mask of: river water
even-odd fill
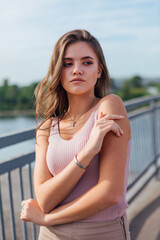
[[[19,131],[21,131],[36,127],[35,119],[30,117],[16,117],[12,118],[0,118],[0,136],[3,135],[16,132]],[[13,156],[17,156],[26,152],[28,152],[34,150],[35,146],[35,142],[34,140],[30,140],[22,143],[16,144],[13,146],[6,147],[2,149],[0,149],[0,163],[5,162],[3,161],[10,160]]]
[[[17,131],[24,130],[28,128],[36,127],[35,119],[30,117],[15,117],[13,118],[0,118],[0,135],[5,134],[6,134]]]

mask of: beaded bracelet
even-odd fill
[[[74,161],[77,165],[79,167],[83,169],[87,169],[87,166],[82,165],[77,159],[77,155],[75,156],[74,157]]]

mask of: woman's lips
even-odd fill
[[[71,82],[85,82],[85,80],[80,78],[74,78],[76,79],[72,79]]]

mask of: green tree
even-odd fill
[[[131,88],[132,88],[130,80],[126,80],[126,82],[125,80],[119,92],[118,93],[124,101],[130,99],[131,93]]]
[[[132,78],[124,81],[122,86],[120,90],[116,92],[124,101],[127,100],[143,96],[148,95],[149,95],[149,94],[146,87],[143,86],[142,82],[142,78],[138,76],[136,76]]]
[[[21,109],[33,109],[35,100],[34,94],[34,90],[37,84],[38,83],[34,83],[28,86],[22,87],[18,98],[18,108]]]
[[[12,92],[11,88],[13,87],[9,86],[9,81],[8,79],[4,79],[2,86],[0,88],[0,109],[2,110],[6,110],[10,109],[9,105],[10,105],[13,99],[15,100],[13,95]],[[17,96],[18,95],[15,95],[15,99]]]
[[[23,87],[20,88],[19,86],[15,85],[9,85],[9,81],[8,79],[4,79],[2,86],[0,86],[0,110],[13,110],[17,109],[21,110],[28,109],[33,109],[35,100],[34,95],[34,90],[38,82],[32,83],[31,85]]]
[[[131,85],[134,87],[138,87],[139,88],[143,87],[143,81],[141,77],[139,76],[133,76],[135,77],[131,78]]]

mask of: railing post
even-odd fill
[[[4,226],[3,211],[2,201],[1,186],[1,178],[0,181],[0,218],[1,232],[1,237],[0,235],[1,238],[0,239],[5,240],[6,239],[5,236]]]
[[[152,129],[153,133],[153,149],[154,159],[156,171],[155,176],[157,181],[158,177],[158,169],[157,156],[157,152],[156,137],[156,104],[155,100],[152,100],[150,103],[150,105],[152,109],[152,127],[153,131]]]
[[[11,218],[12,230],[12,234],[13,240],[16,240],[16,233],[15,224],[14,209],[13,200],[12,187],[11,178],[11,174],[12,173],[8,172],[8,176],[9,190],[10,207],[11,213]]]
[[[29,163],[29,177],[30,189],[30,193],[32,199],[33,197],[33,192],[32,179],[32,174],[31,163]],[[33,236],[34,240],[36,240],[36,227],[34,223],[33,225]]]
[[[23,183],[22,172],[22,167],[20,167],[19,170],[20,185],[21,195],[21,201],[25,200],[24,199]],[[28,239],[27,235],[28,237],[27,231],[26,222],[23,221],[24,235],[24,240],[27,240]]]

